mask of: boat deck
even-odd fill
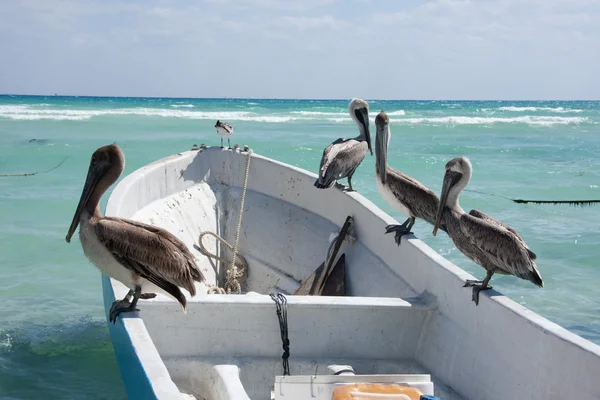
[[[144,318],[144,324],[173,381],[181,391],[198,399],[215,389],[209,387],[219,380],[223,369],[236,376],[239,367],[239,378],[250,399],[269,399],[276,375],[283,375],[281,332],[274,301],[267,295],[250,293],[243,295],[198,295],[189,301],[186,315],[177,303],[160,295],[155,298],[138,303]],[[368,297],[355,297],[287,296],[287,319],[290,344],[290,375],[331,375],[326,366],[333,364],[352,366],[356,375],[391,374],[429,374],[434,385],[435,393],[445,400],[460,399],[448,386],[420,364],[417,359],[421,346],[421,334],[426,328],[428,315],[437,308],[437,299],[426,292],[410,298]],[[118,296],[124,296],[128,289],[116,282]]]

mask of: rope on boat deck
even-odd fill
[[[208,294],[230,294],[232,293],[241,294],[241,285],[239,280],[245,276],[248,268],[248,264],[246,260],[242,255],[238,255],[239,236],[241,229],[245,198],[247,189],[247,185],[250,167],[251,156],[253,152],[251,149],[247,149],[247,156],[245,174],[242,189],[238,219],[234,246],[232,246],[226,241],[214,232],[208,231],[201,232],[199,236],[199,251],[206,256],[223,262],[224,263],[228,261],[226,258],[220,257],[209,252],[204,246],[202,242],[203,237],[208,234],[212,235],[229,249],[233,251],[233,256],[231,260],[229,269],[226,272],[226,280],[223,288],[216,285],[208,290]],[[237,266],[236,264],[237,258],[240,258]],[[241,267],[238,270],[238,265]]]
[[[288,336],[287,311],[287,299],[284,294],[279,292],[277,295],[271,294],[269,295],[276,304],[277,314],[279,322],[282,342],[283,348],[284,351],[282,355],[283,375],[290,375],[289,366],[289,359],[290,353],[289,348],[290,342]]]
[[[241,286],[238,281],[245,276],[248,266],[247,260],[240,253],[237,257],[235,270],[231,269],[227,270],[226,275],[226,282],[223,288],[216,286],[209,288],[208,293],[211,294],[230,294],[232,290],[239,288],[238,294],[241,293]],[[234,248],[226,241],[214,232],[208,231],[200,232],[198,243],[199,244],[198,249],[203,255],[225,263],[229,262],[229,260],[223,257],[218,256],[208,251],[203,244],[202,240],[205,235],[210,235],[214,237],[232,252]]]

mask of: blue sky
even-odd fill
[[[0,93],[135,96],[301,98],[437,99],[600,99],[600,0],[488,0],[466,1],[440,0],[425,1],[377,0],[152,0],[144,1],[86,0],[16,0],[0,2]]]

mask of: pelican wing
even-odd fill
[[[98,238],[109,251],[126,267],[177,297],[172,291],[174,285],[185,288],[193,297],[196,293],[194,281],[203,282],[204,276],[195,263],[193,256],[184,244],[172,234],[161,228],[134,221],[110,217],[103,217],[96,225],[96,233]]]
[[[431,224],[435,224],[436,215],[439,205],[439,200],[435,193],[418,181],[388,166],[386,170],[386,184],[400,203],[409,209],[414,216],[423,219]],[[447,232],[444,222],[443,221],[439,228]]]
[[[324,152],[319,175],[327,181],[340,179],[345,177],[358,167],[366,155],[367,147],[366,142],[362,142],[352,139],[344,140],[340,138],[327,147]]]
[[[489,262],[498,269],[510,274],[530,281],[539,286],[543,286],[542,278],[533,258],[529,254],[528,250],[523,241],[518,239],[512,232],[494,223],[473,216],[469,214],[464,214],[460,220],[460,228],[465,236],[470,240],[473,245],[484,252]]]
[[[493,218],[479,210],[473,209],[468,213],[472,216],[486,221],[494,225],[494,224],[500,227],[505,229],[514,234],[517,238],[527,250],[531,259],[535,260],[537,257],[535,253],[529,249],[529,248],[518,232],[514,229],[505,224],[500,221]]]
[[[340,148],[335,146],[344,142],[344,137],[339,138],[330,144],[324,149],[319,169],[319,177],[324,177],[328,167],[330,165],[331,161],[337,154]]]

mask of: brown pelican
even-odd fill
[[[139,222],[115,217],[104,217],[100,214],[99,203],[101,196],[120,176],[124,168],[125,160],[122,151],[115,143],[98,149],[93,153],[82,193],[66,238],[68,243],[80,223],[79,236],[83,250],[88,259],[99,268],[102,273],[121,282],[130,289],[124,299],[113,303],[109,315],[109,320],[114,323],[121,312],[139,311],[136,307],[139,298],[149,298],[155,292],[164,294],[178,301],[185,311],[186,299],[179,288],[183,286],[193,297],[196,292],[194,281],[203,282],[204,276],[195,263],[193,256],[182,242],[166,230]],[[129,301],[132,295],[134,300]]]
[[[385,233],[396,232],[395,241],[399,246],[403,235],[413,233],[409,231],[414,224],[417,217],[434,224],[437,210],[439,206],[439,200],[435,193],[416,180],[390,167],[387,163],[387,152],[391,134],[388,115],[382,110],[376,117],[375,121],[376,129],[376,178],[379,190],[383,198],[393,207],[409,217],[402,225],[388,225]],[[445,225],[440,228],[445,231]]]
[[[319,171],[319,176],[313,185],[320,189],[331,188],[336,181],[347,177],[349,186],[347,190],[352,191],[351,179],[355,171],[363,160],[368,150],[373,154],[371,146],[368,112],[368,106],[367,102],[361,99],[355,98],[349,103],[349,112],[351,117],[359,127],[359,136],[349,139],[339,138],[333,142],[324,150],[321,161]]]
[[[464,157],[451,159],[446,165],[440,204],[434,226],[433,235],[435,236],[439,225],[443,219],[446,225],[447,231],[456,246],[460,251],[488,271],[484,281],[467,280],[463,287],[473,287],[473,300],[477,306],[479,299],[479,292],[492,288],[488,284],[494,273],[513,275],[543,287],[543,282],[535,261],[537,255],[529,249],[517,231],[477,210],[473,210],[468,214],[461,208],[458,201],[459,193],[469,183],[472,173],[472,167],[470,161]]]
[[[215,125],[218,134],[221,138],[221,148],[223,148],[223,138],[226,137],[228,138],[228,142],[229,148],[231,148],[230,139],[230,138],[233,134],[233,130],[232,126],[228,123],[223,121],[218,120]]]

